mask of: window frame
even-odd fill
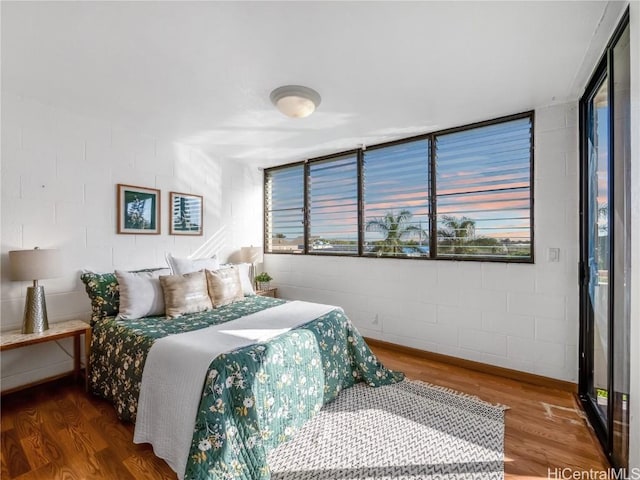
[[[361,258],[413,260],[468,261],[502,263],[535,263],[535,181],[535,110],[523,112],[404,138],[360,148],[348,150],[267,168],[263,172],[263,187],[265,186],[268,172],[300,165],[304,167],[304,198],[303,202],[304,234],[304,247],[303,252],[267,251],[266,194],[266,189],[263,188],[263,236],[265,240],[263,250],[265,254],[304,255],[340,257],[357,257]],[[498,257],[469,255],[465,256],[439,256],[437,249],[437,206],[436,141],[438,136],[461,132],[522,119],[528,118],[530,123],[529,170],[529,211],[530,255],[525,257]],[[429,171],[427,171],[430,207],[429,224],[429,256],[383,256],[365,255],[363,251],[363,242],[365,237],[364,218],[364,152],[427,139],[430,143],[429,154]],[[338,254],[324,253],[320,254],[309,251],[309,211],[308,204],[309,198],[308,183],[310,164],[348,155],[356,155],[357,161],[358,246],[357,253],[352,254],[336,253]]]
[[[404,144],[423,141],[428,141],[429,145],[428,152],[429,157],[427,161],[428,165],[426,174],[428,183],[427,187],[428,193],[427,200],[429,204],[428,226],[429,242],[429,256],[414,256],[404,255],[398,256],[384,255],[378,256],[376,255],[366,254],[362,251],[359,256],[372,258],[423,259],[435,259],[431,253],[435,251],[432,242],[433,232],[432,225],[435,218],[433,207],[434,198],[432,188],[434,184],[435,175],[432,175],[434,164],[432,161],[434,150],[433,134],[429,133],[369,146],[364,149],[360,149],[361,153],[361,159],[360,168],[362,169],[361,176],[362,181],[361,186],[362,195],[361,196],[362,208],[360,220],[362,224],[360,249],[364,250],[364,242],[366,237],[365,208],[365,181],[364,177],[365,155],[366,151],[378,150]]]
[[[307,170],[305,161],[298,161],[285,164],[274,167],[264,169],[263,174],[263,253],[274,254],[299,255],[305,255],[307,252],[307,212],[306,203],[307,191],[306,186]],[[303,171],[302,175],[304,184],[303,189],[303,204],[302,208],[303,212],[303,232],[304,246],[301,252],[290,252],[282,250],[276,251],[267,251],[267,245],[269,244],[269,240],[267,226],[268,205],[267,202],[267,190],[266,186],[267,182],[267,176],[269,172],[289,168],[296,167],[299,166],[303,166]]]
[[[362,181],[361,174],[362,164],[360,156],[360,149],[354,149],[342,152],[318,157],[305,161],[304,194],[304,214],[305,222],[304,226],[305,248],[304,254],[316,256],[349,257],[356,257],[361,256],[362,232],[360,227],[362,216],[361,206],[362,196]],[[348,253],[326,253],[314,252],[309,247],[310,226],[309,189],[310,170],[312,165],[330,161],[348,156],[354,156],[356,160],[356,191],[357,195],[356,200],[357,219],[356,223],[357,233],[357,250],[354,254]]]
[[[529,263],[534,264],[534,205],[535,193],[534,189],[535,127],[535,110],[529,111],[465,125],[436,132],[433,134],[432,149],[432,177],[431,179],[433,188],[432,193],[432,221],[435,225],[431,236],[437,232],[437,202],[436,198],[437,194],[436,155],[436,144],[435,140],[437,136],[460,132],[526,118],[530,118],[530,136],[529,183],[530,193],[529,197],[530,203],[530,223],[529,227],[530,235],[530,243],[531,249],[529,257],[523,257],[519,260],[517,257],[507,258],[497,258],[473,256],[439,257],[437,254],[437,237],[435,240],[435,259],[457,261],[457,260],[468,261],[478,261],[508,263]]]

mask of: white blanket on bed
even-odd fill
[[[253,344],[269,340],[294,328],[309,322],[339,307],[298,301],[294,301],[274,307],[222,324],[190,332],[167,336],[154,342],[148,354],[142,377],[134,438],[134,443],[151,443],[157,457],[163,458],[180,478],[184,477],[185,470],[205,377],[212,361],[219,355]]]

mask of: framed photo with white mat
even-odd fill
[[[122,184],[117,184],[117,234],[160,234],[160,190],[156,189]]]
[[[170,192],[169,204],[170,212],[170,229],[169,233],[172,235],[203,235],[203,197],[199,195],[176,192]]]

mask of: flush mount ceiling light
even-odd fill
[[[321,102],[321,96],[314,90],[307,87],[296,85],[288,85],[277,88],[271,92],[270,97],[272,102],[284,115],[294,118],[303,118],[312,114]]]

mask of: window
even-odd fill
[[[362,150],[265,170],[265,252],[275,252],[375,256],[381,257],[533,262],[532,176],[533,166],[533,111],[512,116],[363,149]]]
[[[265,171],[265,251],[272,252],[303,253],[304,249],[304,167],[301,163],[297,165]]]
[[[411,142],[407,142],[381,148],[369,149],[364,152],[363,168],[364,186],[363,196],[364,202],[364,243],[363,254],[370,255],[399,257],[397,256],[429,257],[429,180],[428,176],[430,143],[427,139]]]
[[[308,186],[308,207],[309,211],[308,248],[309,253],[326,254],[358,254],[358,188],[357,155],[353,154],[330,159],[314,161],[309,163]]]
[[[477,256],[484,257],[531,257],[531,122],[529,117],[517,120],[436,136],[435,160],[436,168],[437,255],[443,257]]]

